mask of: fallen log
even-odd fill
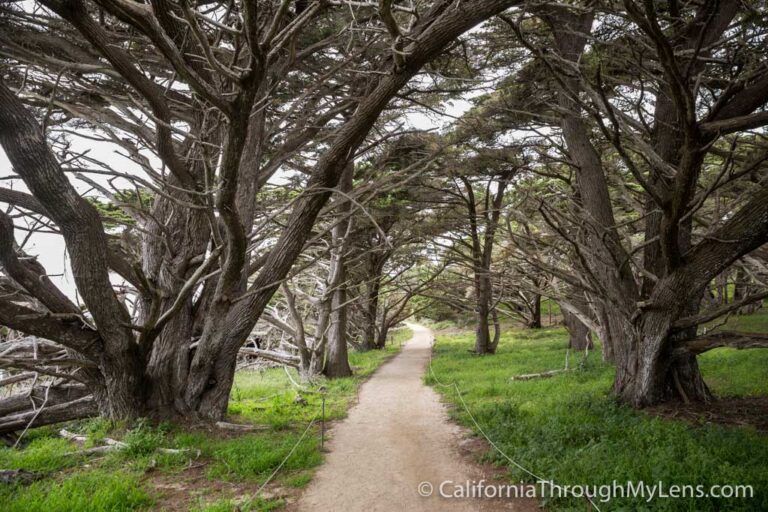
[[[559,369],[555,370],[551,370],[543,372],[537,373],[527,374],[523,374],[511,377],[510,380],[515,381],[521,381],[530,380],[538,378],[548,378],[558,374],[570,371],[569,369]]]
[[[108,438],[104,438],[105,445],[66,453],[67,456],[87,455],[105,453],[114,450],[121,450],[129,446],[124,442]],[[81,435],[70,432],[65,429],[60,429],[59,435],[68,440],[82,444],[87,440],[86,436]],[[180,449],[164,448],[160,447],[155,450],[161,453],[174,454],[184,454],[194,452],[198,457],[200,454],[200,450],[195,450],[186,448]]]
[[[51,341],[40,338],[30,337],[0,343],[0,356],[5,356],[13,354],[17,355],[19,352],[39,356],[57,354],[65,351],[63,347]]]
[[[31,410],[13,415],[0,418],[0,434],[22,430],[28,427],[36,427],[95,416],[98,414],[98,409],[93,399],[92,395],[87,395],[75,400],[54,405],[47,405],[41,410]]]
[[[74,442],[81,443],[86,442],[87,438],[86,436],[80,435],[70,432],[65,429],[59,430],[59,435],[64,438]]]
[[[0,400],[0,418],[22,412],[31,410],[33,405],[37,406],[41,405],[46,398],[46,392],[47,386],[38,386],[22,393],[16,394]],[[59,386],[51,387],[48,391],[46,403],[48,407],[72,401],[83,397],[89,394],[85,386],[77,384],[67,384]]]
[[[291,354],[276,352],[248,347],[244,347],[239,350],[238,354],[242,356],[257,356],[277,363],[286,365],[297,368],[300,363],[300,358]]]
[[[41,475],[36,473],[24,470],[17,469],[15,470],[0,470],[0,483],[8,485],[21,484],[28,484],[41,478]]]
[[[0,387],[5,386],[32,379],[38,374],[34,372],[24,372],[18,374],[7,377],[0,380]]]
[[[273,428],[269,425],[252,425],[231,423],[220,421],[214,423],[218,428],[235,431],[243,432],[247,432],[263,430],[269,430]]]
[[[118,449],[114,446],[104,445],[106,446],[99,446],[80,450],[69,452],[64,453],[65,456],[87,456],[97,454],[101,454],[109,452]]]

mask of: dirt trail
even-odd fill
[[[334,427],[326,461],[298,502],[298,510],[303,512],[444,511],[523,511],[536,510],[535,502],[528,500],[502,500],[444,498],[439,496],[438,488],[441,482],[448,480],[462,485],[486,478],[481,468],[473,464],[459,453],[459,444],[464,437],[462,430],[450,422],[437,394],[422,382],[422,377],[429,360],[432,332],[422,326],[410,325],[415,335],[394,359],[382,367],[361,389],[358,404],[351,409],[348,418]],[[420,482],[429,482],[435,488],[430,498],[420,496],[418,490]]]

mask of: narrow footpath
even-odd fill
[[[382,367],[361,389],[358,404],[351,409],[348,418],[334,426],[326,460],[298,502],[298,511],[315,512],[495,511],[537,511],[535,500],[504,500],[445,498],[440,496],[439,488],[442,482],[452,481],[443,488],[453,495],[453,486],[476,482],[484,478],[482,469],[459,454],[458,446],[464,437],[462,430],[450,421],[438,395],[421,381],[430,357],[432,332],[423,326],[410,325],[415,335],[394,359]]]

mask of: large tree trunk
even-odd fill
[[[636,407],[643,407],[676,398],[686,401],[709,401],[712,395],[703,380],[695,355],[686,353],[683,357],[674,351],[696,336],[696,324],[683,328],[676,328],[676,323],[682,318],[698,313],[698,303],[706,283],[697,286],[683,274],[667,277],[657,284],[654,294],[656,307],[644,311],[636,318],[628,318],[616,310],[608,311],[615,325],[619,325],[621,331],[615,334],[614,350],[616,366],[616,373],[613,391],[621,400]]]
[[[537,329],[542,327],[541,312],[541,294],[534,294],[533,300],[531,306],[531,318],[528,323],[527,327],[533,329]]]
[[[671,344],[670,339],[651,332],[645,335],[640,335],[620,346],[616,353],[616,373],[613,389],[614,393],[624,402],[637,407],[644,407],[672,399],[681,399],[686,402],[693,401],[710,401],[711,394],[701,375],[695,355],[691,354],[684,357],[672,357],[664,351]]]
[[[593,346],[590,329],[575,315],[565,309],[561,309],[564,322],[569,334],[569,338],[568,347],[575,350],[582,351],[588,349],[592,350]]]
[[[362,350],[367,351],[377,348],[377,323],[378,301],[378,289],[379,287],[378,282],[374,284],[368,284],[366,292],[363,333]]]
[[[478,354],[491,354],[495,353],[495,347],[490,332],[490,324],[489,317],[490,315],[489,300],[488,296],[483,288],[478,296],[476,307],[476,337],[474,351]]]
[[[195,271],[205,254],[210,234],[209,224],[201,210],[191,210],[182,215],[175,204],[168,199],[160,197],[155,200],[152,210],[154,221],[146,223],[144,227],[152,236],[145,237],[142,249],[142,268],[144,273],[159,291],[162,298],[160,308],[165,311],[171,307],[185,280]],[[148,383],[147,406],[152,415],[171,417],[190,413],[190,408],[183,398],[183,392],[186,387],[196,316],[205,317],[205,311],[195,308],[191,294],[183,303],[176,314],[161,330],[151,344],[146,370]],[[140,319],[141,325],[151,319],[154,303],[158,298],[141,302]],[[183,192],[175,191],[173,195],[179,200],[185,199]]]
[[[353,219],[350,215],[352,203],[343,196],[338,199],[340,203],[336,210],[339,220],[332,230],[332,242],[334,247],[331,258],[332,289],[331,310],[331,320],[325,365],[323,371],[326,377],[335,378],[351,376],[352,372],[348,360],[347,335],[347,269],[346,260],[349,243],[349,232],[352,227]],[[347,193],[352,192],[353,184],[354,163],[349,161],[339,184],[340,191]]]

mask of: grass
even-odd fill
[[[134,472],[120,471],[95,470],[78,471],[59,479],[38,481],[22,489],[14,488],[0,487],[0,501],[4,512],[47,511],[51,512],[122,511],[138,510],[150,506],[154,501],[147,491],[140,485],[140,475]]]
[[[278,510],[285,505],[284,500],[266,500],[257,498],[255,499],[225,499],[208,502],[203,501],[191,509],[191,512],[229,512],[233,511],[246,512],[258,511],[263,512]]]
[[[613,368],[601,362],[599,351],[591,352],[582,369],[545,379],[510,382],[510,376],[564,367],[567,335],[561,327],[535,331],[509,330],[503,336],[496,356],[468,356],[474,337],[470,334],[438,335],[432,370],[441,382],[456,382],[471,413],[489,437],[511,458],[534,473],[559,484],[601,485],[627,481],[674,484],[750,484],[754,486],[755,499],[659,499],[649,503],[639,499],[613,499],[603,510],[650,510],[677,511],[768,510],[768,473],[764,470],[768,456],[768,438],[747,428],[728,428],[715,425],[695,428],[683,423],[646,415],[616,403],[608,394],[614,373]],[[768,381],[765,377],[768,360],[764,352],[717,349],[702,359],[702,372],[715,393],[723,395],[768,394]],[[435,386],[453,406],[450,413],[462,424],[475,428],[455,391],[449,387]],[[507,467],[510,481],[535,481],[531,476],[510,464],[497,452],[486,455],[492,462]],[[543,502],[550,510],[585,510],[585,500],[548,498]],[[571,354],[571,368],[582,357]],[[435,377],[427,375],[427,384],[436,384]]]
[[[758,396],[767,394],[768,378],[768,350],[740,350],[728,348],[721,348],[704,353],[698,358],[702,372],[707,382],[715,391],[719,395],[725,397]],[[727,323],[721,326],[716,322],[711,323],[708,327],[723,330],[758,333],[768,333],[768,310],[764,308],[754,314],[729,317]]]
[[[57,436],[53,428],[42,428],[31,431],[25,436],[22,449],[0,448],[0,469],[23,469],[43,477],[29,485],[0,485],[0,509],[4,512],[68,511],[81,512],[163,510],[164,496],[152,483],[153,478],[162,477],[185,487],[184,473],[192,466],[201,466],[205,479],[184,493],[190,510],[211,512],[226,511],[266,511],[282,509],[285,503],[282,498],[265,499],[251,495],[275,470],[290,453],[275,480],[282,488],[300,488],[306,486],[311,479],[314,470],[322,461],[317,423],[307,430],[309,422],[318,416],[324,396],[326,420],[336,420],[344,417],[348,408],[356,398],[359,385],[384,362],[398,351],[400,343],[412,335],[407,328],[393,331],[392,342],[384,350],[350,354],[350,363],[355,373],[353,377],[320,381],[297,389],[282,369],[237,372],[229,408],[231,421],[261,425],[266,428],[253,433],[221,436],[221,432],[202,429],[190,429],[183,425],[161,424],[139,421],[132,425],[116,425],[98,418],[70,424],[67,429],[87,435],[86,447],[100,445],[105,437],[120,439],[128,445],[126,449],[110,452],[103,456],[90,457],[66,455],[82,447]],[[188,453],[170,454],[157,452],[158,447],[190,449]],[[298,382],[298,376],[292,371],[292,379]],[[299,394],[305,401],[295,401]]]

